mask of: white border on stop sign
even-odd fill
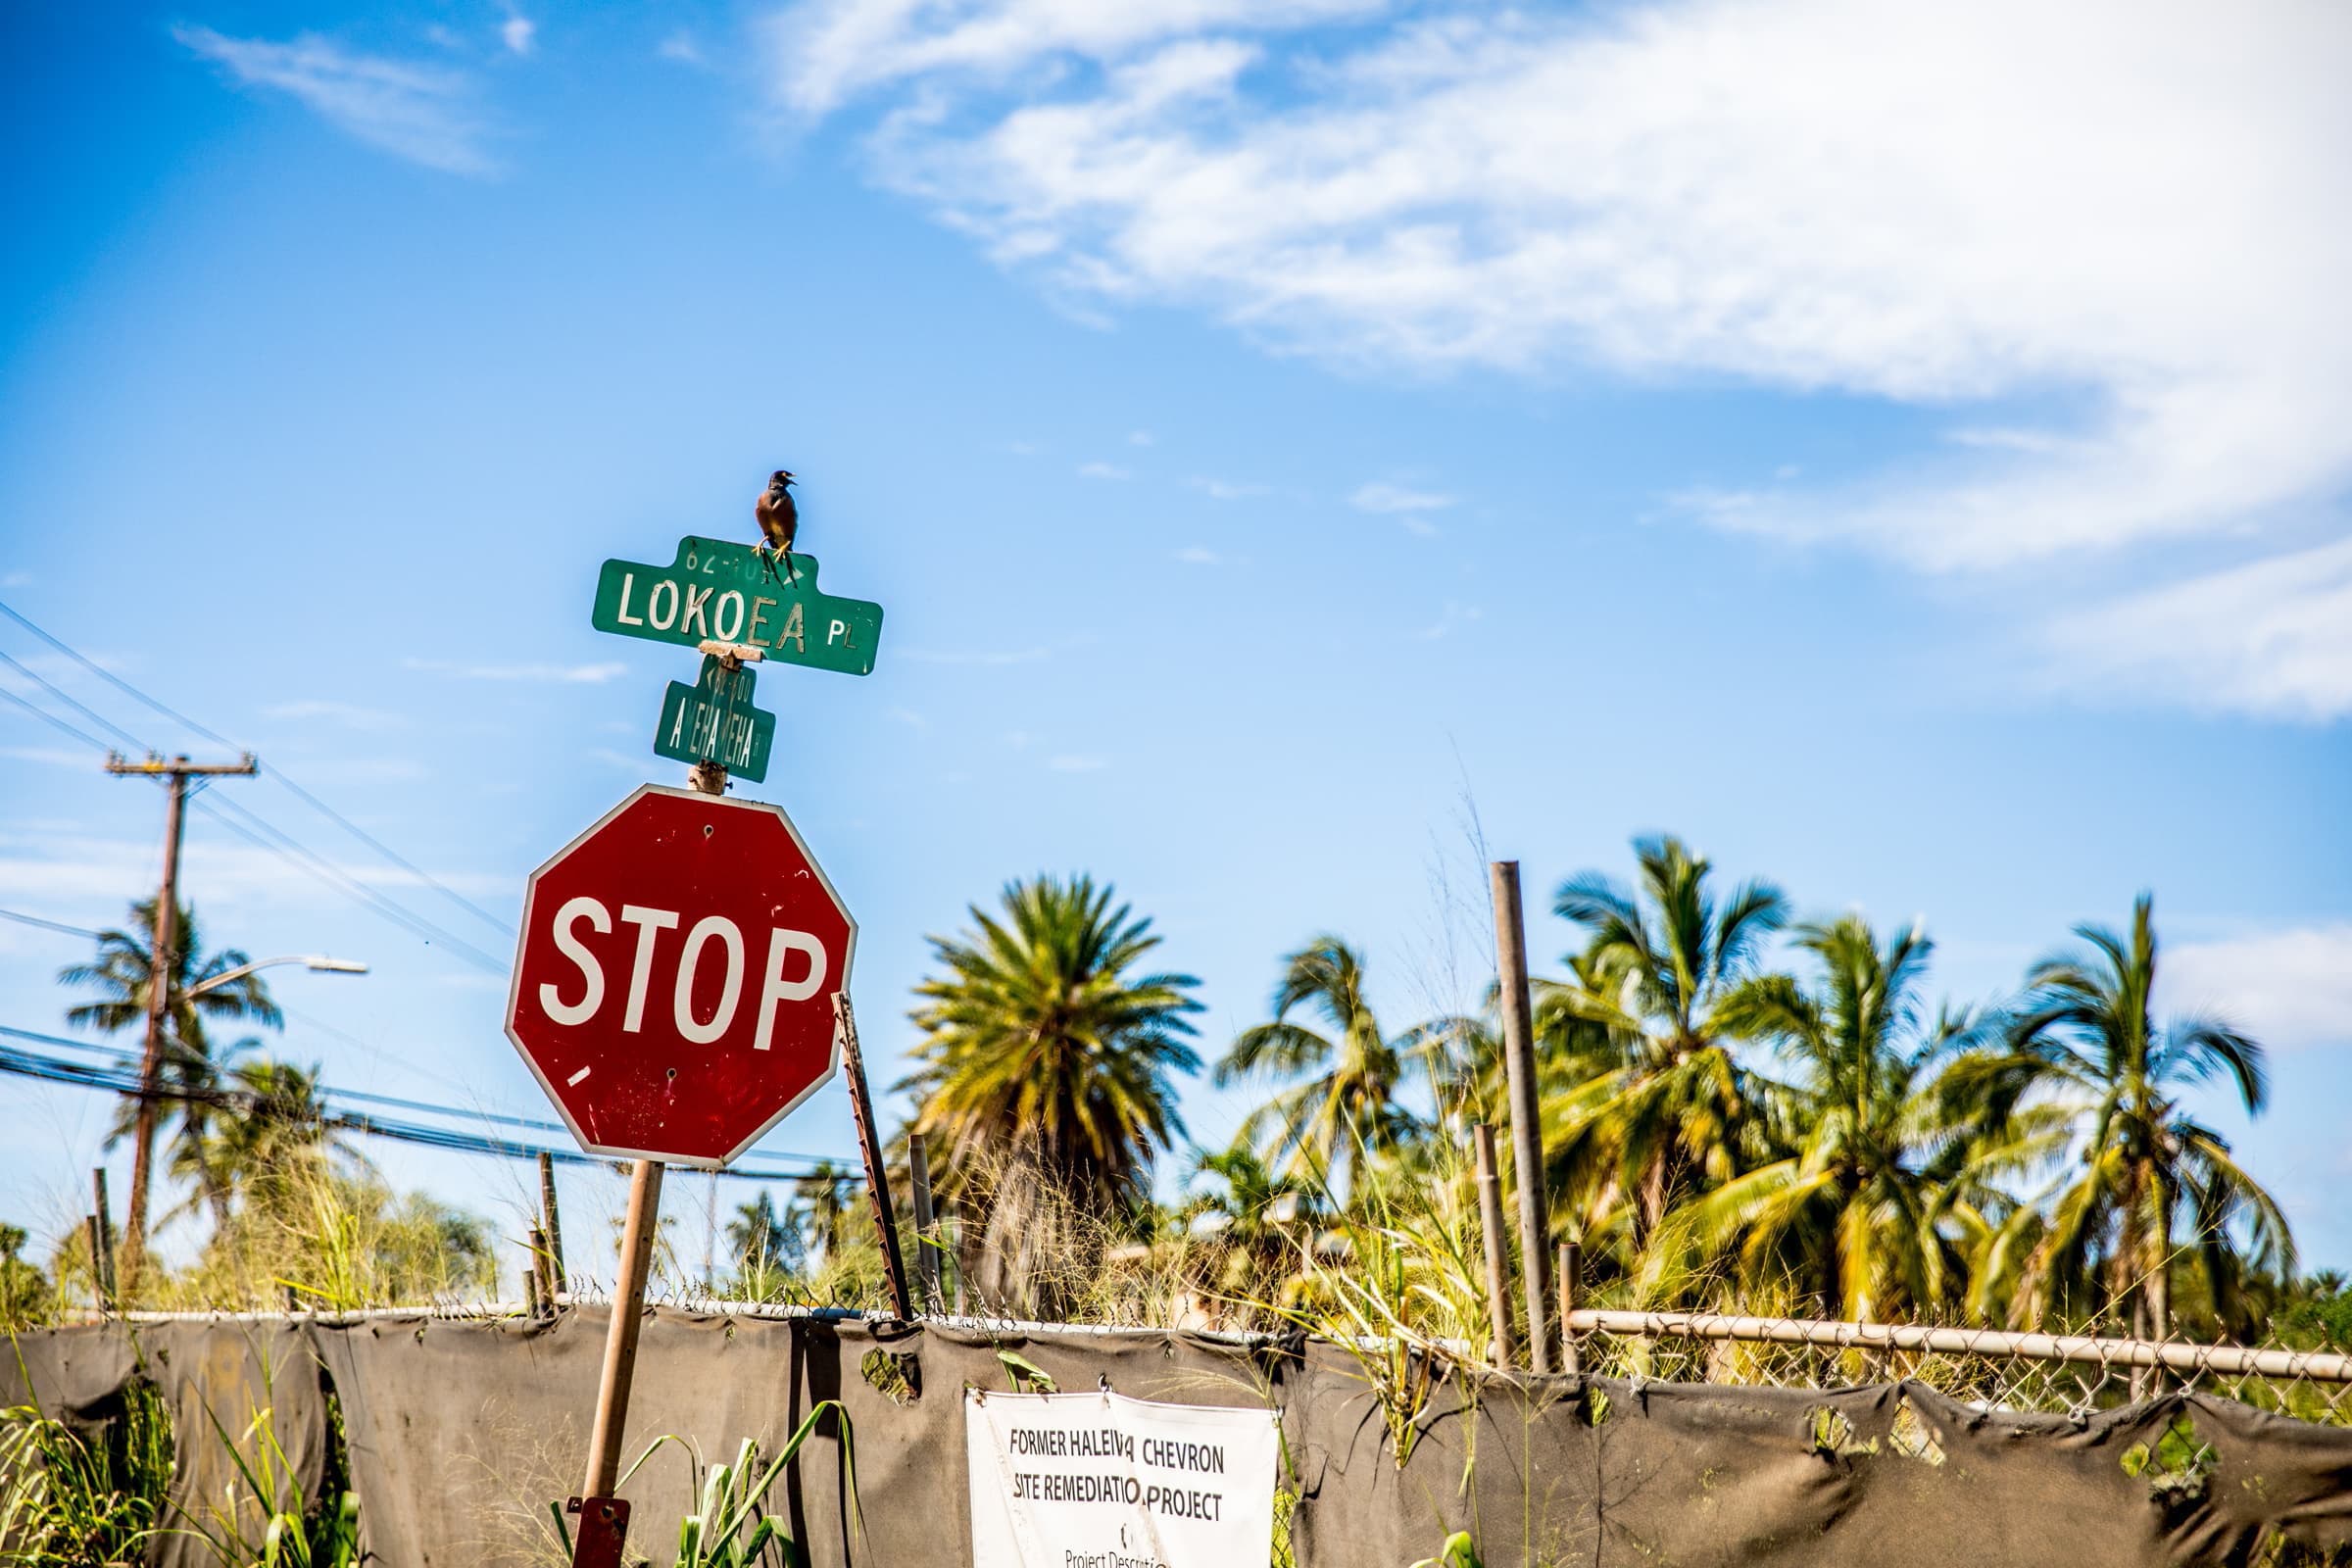
[[[695,1169],[722,1169],[731,1164],[839,1073],[844,1038],[838,1008],[825,1071],[734,1150],[716,1160],[597,1144],[588,1140],[540,1065],[514,1027],[520,1002],[523,952],[532,928],[531,919],[541,877],[552,867],[564,860],[604,827],[648,795],[669,796],[721,808],[773,813],[849,927],[842,969],[834,994],[847,995],[854,962],[858,924],[781,804],[717,796],[699,791],[648,782],[640,785],[539,864],[528,876],[503,1030],[583,1151],[601,1156],[649,1159]]]

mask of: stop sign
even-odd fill
[[[846,991],[856,926],[780,807],[648,784],[640,787],[536,870],[528,883],[506,1029],[585,1150],[716,1167],[734,1159],[834,1074],[838,1053],[836,998]]]

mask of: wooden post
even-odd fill
[[[897,1318],[910,1321],[914,1316],[898,1237],[886,1170],[872,1110],[852,1005],[846,992],[837,996],[843,1062],[875,1223]]]
[[[546,1238],[546,1250],[551,1288],[549,1306],[554,1306],[554,1294],[568,1292],[567,1274],[564,1261],[552,1155],[543,1151],[538,1156],[541,1201],[541,1216]]]
[[[99,1223],[97,1215],[87,1215],[85,1219],[85,1238],[92,1270],[92,1299],[95,1307],[102,1315],[110,1310],[109,1293],[106,1287]]]
[[[593,1426],[583,1493],[588,1505],[610,1496],[617,1477],[629,1393],[633,1377],[646,1286],[654,1251],[664,1165],[661,1160],[635,1160]]]
[[[1508,1295],[1508,1271],[1503,1212],[1493,1129],[1482,1123],[1473,1126],[1492,1340],[1491,1359],[1496,1366],[1508,1366],[1513,1356],[1513,1341]]]
[[[112,1224],[106,1172],[104,1167],[93,1168],[93,1190],[98,1250],[98,1286],[110,1299],[119,1294],[114,1229]]]
[[[963,1211],[960,1206],[953,1206],[947,1224],[952,1227],[952,1242],[955,1273],[952,1305],[955,1315],[960,1317],[967,1314],[964,1257],[964,1232]]]
[[[940,1239],[935,1230],[935,1217],[927,1160],[927,1139],[921,1132],[910,1132],[908,1136],[911,1192],[917,1240],[917,1273],[922,1285],[923,1304],[927,1311],[944,1311],[940,1268]]]
[[[1538,1374],[1552,1371],[1549,1284],[1544,1262],[1549,1250],[1544,1185],[1544,1169],[1518,861],[1504,860],[1492,863],[1491,878],[1498,962],[1499,996],[1518,1200],[1519,1240],[1531,1364]]]
[[[529,1235],[521,1271],[521,1282],[527,1317],[535,1321],[543,1316],[543,1298],[542,1293],[543,1271],[540,1250],[541,1233],[534,1226]]]
[[[1580,1351],[1569,1326],[1569,1315],[1575,1308],[1581,1286],[1581,1244],[1574,1241],[1558,1243],[1556,1253],[1557,1294],[1561,1338],[1561,1371],[1574,1376],[1582,1371]]]

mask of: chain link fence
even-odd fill
[[[1585,1309],[1569,1317],[1583,1371],[1631,1379],[1825,1390],[1902,1379],[1915,1380],[1981,1408],[2081,1416],[2170,1390],[2192,1390],[2230,1397],[2254,1407],[2323,1424],[2352,1427],[2352,1355],[2277,1347],[2213,1346],[2110,1338],[1774,1318]]]

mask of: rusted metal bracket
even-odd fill
[[[764,662],[765,650],[758,644],[737,644],[714,639],[707,639],[697,644],[698,651],[708,656],[719,658],[729,669],[739,667],[742,663]]]
[[[629,1501],[613,1496],[570,1497],[565,1510],[578,1519],[571,1568],[622,1568],[623,1551],[631,1508]]]

